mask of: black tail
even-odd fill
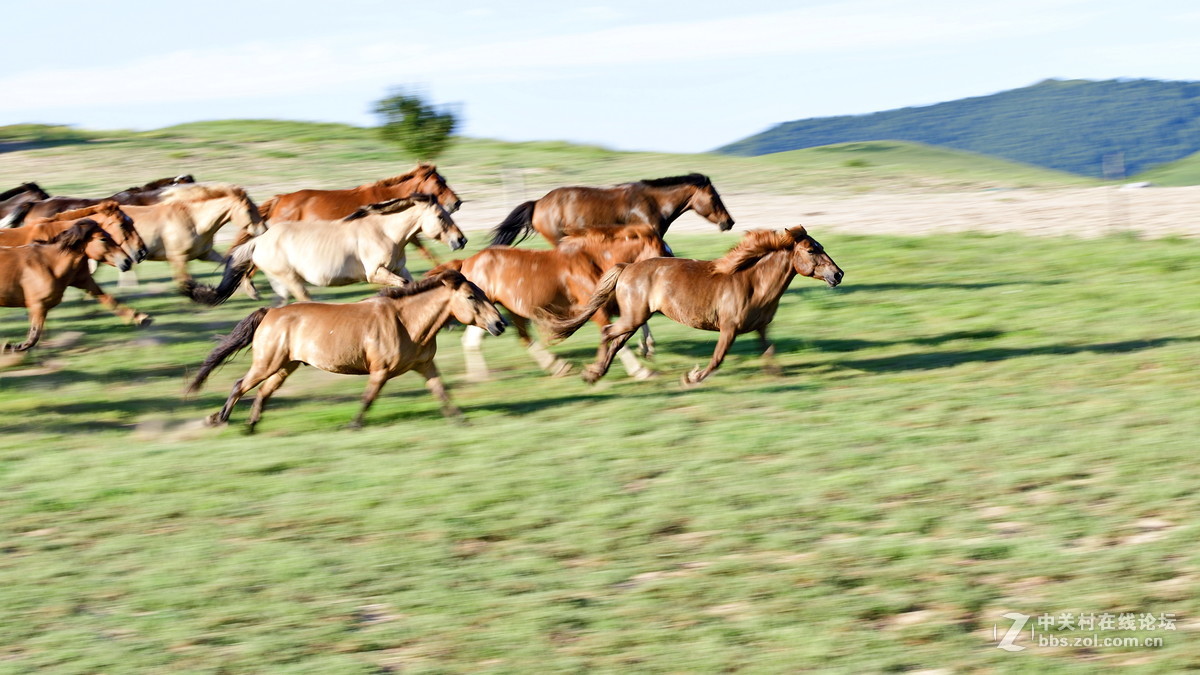
[[[17,205],[11,213],[0,220],[0,228],[13,228],[21,226],[28,212],[38,203],[30,201]]]
[[[525,239],[533,231],[532,218],[537,201],[528,201],[518,206],[507,216],[505,220],[492,230],[492,245],[513,245]]]
[[[180,284],[179,292],[196,302],[210,306],[214,306],[222,303],[230,298],[242,280],[254,266],[252,256],[256,241],[252,240],[231,250],[225,262],[226,267],[221,281],[218,286],[214,287],[198,283],[191,279]]]
[[[589,301],[575,316],[564,319],[555,319],[551,317],[545,317],[542,323],[550,338],[554,343],[563,340],[575,333],[579,328],[589,320],[596,311],[609,302],[615,293],[617,284],[622,273],[629,263],[618,263],[601,277]]]
[[[234,328],[210,354],[201,365],[197,374],[186,390],[188,394],[195,392],[201,387],[213,370],[229,357],[248,346],[252,343],[254,334],[269,310],[264,307],[257,310],[238,323]]]

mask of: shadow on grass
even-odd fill
[[[867,359],[837,361],[832,364],[844,368],[876,372],[890,372],[912,370],[928,370],[951,367],[966,363],[1000,361],[1031,356],[1054,355],[1070,355],[1084,353],[1109,354],[1128,353],[1158,348],[1173,344],[1200,342],[1200,337],[1167,337],[1152,339],[1078,345],[1047,345],[1022,348],[1005,348],[919,353]]]
[[[778,355],[809,351],[843,353],[876,348],[883,348],[907,344],[926,346],[933,346],[961,340],[989,340],[1003,337],[1005,333],[999,330],[978,330],[974,331],[955,331],[944,334],[885,341],[849,339],[811,339],[770,336]],[[710,358],[717,343],[717,332],[696,334],[711,335],[710,339],[658,341],[657,348],[659,352],[695,358]],[[739,335],[730,350],[729,355],[747,355],[756,356],[761,354],[756,333]]]
[[[1001,287],[1034,285],[1039,286],[1060,285],[1068,282],[1061,280],[1041,280],[1037,281],[1019,280],[1012,281],[965,283],[943,282],[915,283],[899,282],[854,284],[850,282],[838,287],[834,292],[841,293],[871,292],[905,290],[978,290]],[[788,292],[795,292],[802,289],[793,286]]]

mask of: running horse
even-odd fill
[[[598,225],[651,223],[663,238],[672,222],[690,209],[716,225],[723,231],[729,230],[735,223],[708,177],[697,172],[687,175],[638,181],[605,188],[576,186],[556,188],[538,200],[528,201],[516,207],[504,221],[493,230],[492,244],[513,245],[536,231],[554,245],[564,236]]]
[[[0,228],[13,227],[14,221],[25,217],[34,202],[48,199],[49,195],[40,188],[36,183],[26,182],[15,188],[0,193]]]
[[[132,187],[104,198],[81,198],[61,196],[46,197],[34,204],[25,215],[23,219],[46,218],[62,212],[96,205],[103,201],[111,200],[123,205],[146,205],[158,203],[161,199],[166,188],[176,185],[195,183],[191,174],[160,179],[138,187]]]
[[[591,228],[579,234],[564,237],[554,249],[547,250],[492,246],[466,259],[449,261],[430,271],[430,275],[449,269],[458,270],[483,290],[494,303],[505,308],[523,344],[541,368],[554,376],[566,375],[571,365],[553,355],[545,348],[544,335],[538,341],[531,340],[528,324],[530,320],[541,322],[547,317],[566,318],[577,308],[587,302],[601,276],[614,265],[670,255],[656,228],[648,224]],[[480,349],[483,330],[467,326],[462,340],[468,380],[481,381],[488,378],[487,366]],[[620,354],[624,366],[631,376],[642,380],[654,374],[625,349]],[[592,317],[602,329],[611,319],[606,307],[599,307]]]
[[[241,187],[225,183],[196,183],[170,186],[164,189],[159,203],[146,206],[123,206],[122,210],[131,217],[146,246],[148,260],[169,262],[176,282],[183,285],[193,282],[186,265],[189,260],[203,260],[220,263],[226,259],[214,250],[214,239],[219,229],[229,223],[250,234],[259,235],[266,231],[266,226],[255,204]]]
[[[95,223],[108,233],[130,259],[136,262],[145,259],[147,252],[144,243],[128,215],[124,213],[115,201],[108,200],[97,205],[60,213],[55,216],[28,221],[21,227],[0,230],[0,247],[20,246],[51,239],[85,219]],[[88,269],[78,274],[69,284],[83,290],[125,322],[141,326],[149,325],[152,320],[149,315],[120,304],[116,298],[104,292],[95,280]]]
[[[277,294],[285,303],[289,294],[304,302],[310,299],[305,285],[338,286],[365,281],[378,284],[403,285],[413,281],[405,266],[404,245],[420,233],[443,242],[454,251],[465,246],[466,238],[447,212],[432,195],[417,195],[360,208],[342,221],[310,221],[276,222],[264,233],[230,250],[222,280],[216,288],[191,282],[183,284],[182,292],[194,301],[211,306],[225,302],[254,268],[262,268]]]
[[[369,379],[362,400],[362,407],[349,427],[360,428],[365,414],[387,381],[411,369],[425,377],[429,391],[441,402],[443,416],[463,420],[461,412],[451,403],[434,360],[437,348],[436,335],[452,318],[465,325],[477,326],[497,336],[504,331],[503,319],[484,293],[457,272],[447,271],[403,287],[382,289],[376,296],[354,303],[307,302],[274,308],[260,308],[239,322],[205,360],[186,391],[194,393],[227,357],[251,345],[254,361],[244,376],[236,381],[222,409],[206,418],[208,425],[226,424],[234,406],[241,397],[261,383],[248,420],[248,431],[253,432],[268,399],[301,364],[308,364],[332,373],[368,375]]]
[[[122,270],[128,270],[132,262],[119,245],[98,225],[90,219],[82,219],[47,242],[0,249],[0,307],[26,307],[31,325],[25,342],[14,346],[4,343],[0,352],[22,352],[35,346],[41,337],[48,311],[61,303],[64,291],[82,275],[89,274],[88,259],[108,262]]]
[[[767,327],[773,319],[783,293],[796,275],[822,279],[832,288],[843,280],[843,272],[815,239],[801,225],[784,231],[752,230],[721,259],[709,261],[674,258],[659,258],[628,264],[618,264],[602,278],[589,302],[572,318],[547,322],[553,338],[562,340],[574,333],[599,309],[615,299],[621,315],[617,322],[605,327],[596,362],[585,368],[584,380],[592,384],[607,372],[614,356],[634,332],[655,313],[662,313],[679,323],[703,330],[720,332],[713,356],[705,369],[695,368],[681,379],[685,387],[699,384],[718,368],[738,334],[757,331],[768,372],[778,372],[773,360],[774,348],[767,338]]]

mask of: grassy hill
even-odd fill
[[[886,140],[912,141],[987,154],[1029,164],[1096,177],[1102,176],[1104,156],[1121,152],[1128,176],[1200,151],[1200,82],[1167,82],[1152,80],[1069,81],[1049,80],[1032,86],[981,97],[861,115],[807,119],[782,123],[760,133],[717,149],[721,152],[742,155],[755,155],[855,141]]]
[[[972,154],[905,143],[864,143],[756,157],[739,157],[717,154],[688,155],[622,152],[558,142],[511,143],[462,137],[438,162],[453,186],[467,198],[512,203],[539,196],[555,186],[575,184],[606,184],[698,171],[708,174],[723,191],[791,194],[801,192],[860,192],[874,190],[966,190],[1005,187],[1055,187],[1090,184],[1087,179]],[[73,141],[47,140],[40,145],[26,128],[15,151],[5,152],[0,141],[0,186],[8,187],[31,179],[57,194],[102,195],[167,174],[193,173],[203,180],[223,180],[245,185],[256,198],[305,187],[343,187],[408,170],[414,159],[381,142],[373,129],[345,125],[266,120],[229,120],[188,124],[145,132],[92,132]]]
[[[1168,186],[1181,186],[1200,185],[1200,153],[1196,153],[1182,159],[1146,171],[1134,177],[1134,180],[1151,182],[1157,185]]]

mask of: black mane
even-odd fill
[[[457,287],[466,281],[465,277],[456,270],[448,269],[439,273],[400,287],[384,287],[376,295],[394,299],[408,297],[425,292],[446,284]]]
[[[22,184],[15,188],[6,191],[0,194],[0,202],[11,198],[19,194],[27,192],[37,192],[43,194],[47,194],[35,182],[28,182]]]
[[[710,179],[706,176],[702,174],[693,172],[689,174],[677,176],[652,179],[645,179],[638,181],[643,184],[651,187],[669,187],[686,184],[698,187],[707,187],[711,185]]]

